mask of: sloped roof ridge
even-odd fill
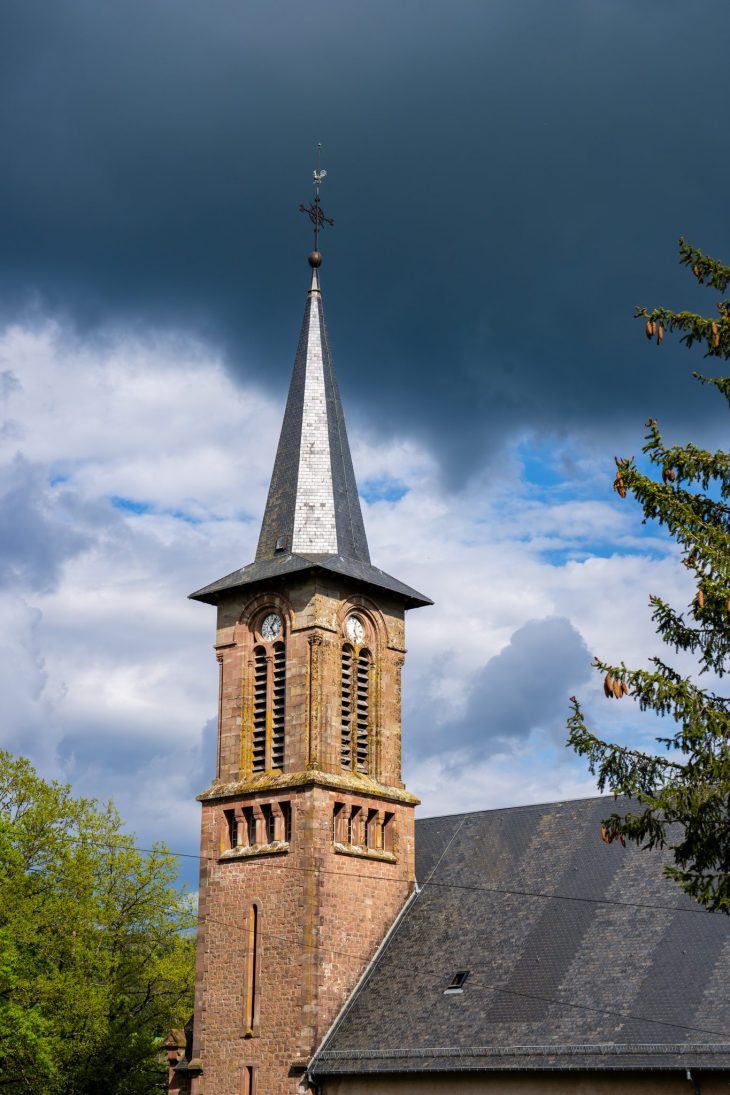
[[[544,1043],[529,1045],[457,1047],[452,1046],[373,1050],[364,1051],[355,1049],[319,1051],[317,1057],[324,1060],[399,1059],[403,1058],[492,1056],[496,1057],[550,1055],[563,1055],[578,1056],[584,1054],[616,1055],[671,1054],[711,1053],[724,1055],[730,1053],[730,1042],[682,1043],[604,1043],[570,1043],[558,1044]]]
[[[286,576],[310,568],[328,571],[394,594],[405,601],[407,607],[431,604],[431,600],[419,592],[370,563],[333,554],[287,552],[268,558],[257,559],[188,595],[192,599],[214,604],[219,594],[236,588]]]
[[[319,1047],[315,1052],[309,1065],[308,1072],[314,1072],[317,1060],[321,1057],[326,1058],[325,1047],[335,1036],[340,1026],[362,991],[367,984],[383,956],[396,936],[408,913],[415,903],[422,892],[416,881],[414,890],[404,904],[380,945],[376,950],[361,977],[342,1006],[325,1035]]]
[[[506,812],[515,812],[523,810],[538,809],[598,801],[615,802],[625,800],[626,796],[601,795],[597,795],[519,804],[508,806],[495,807],[452,814],[446,814],[430,815],[418,818],[416,824],[428,821],[445,820],[454,820],[458,818],[466,818]]]

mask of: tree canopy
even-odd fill
[[[46,1095],[78,1095],[102,1091],[119,1095],[143,1095],[158,1090],[167,1073],[160,1042],[171,1026],[182,1026],[192,1007],[194,918],[189,897],[176,887],[176,859],[160,845],[147,854],[136,849],[134,836],[123,831],[122,821],[111,804],[102,808],[93,800],[72,797],[69,787],[41,779],[27,760],[0,751],[0,1089]]]
[[[684,612],[654,594],[650,599],[658,635],[674,652],[685,651],[695,657],[696,671],[685,675],[660,657],[651,658],[651,669],[633,669],[596,660],[595,664],[604,677],[604,691],[609,700],[631,695],[641,706],[671,720],[671,733],[655,738],[661,749],[651,754],[601,740],[588,729],[579,702],[573,697],[568,744],[588,759],[590,771],[598,777],[599,789],[633,797],[635,803],[626,814],[615,812],[605,820],[602,832],[605,840],[629,840],[646,847],[669,847],[674,859],[665,872],[706,908],[730,913],[730,698],[722,690],[722,679],[730,667],[730,453],[706,451],[694,444],[666,445],[655,419],[649,419],[643,451],[657,474],[643,473],[633,458],[616,459],[617,471],[614,487],[622,498],[632,494],[644,511],[645,520],[656,520],[681,546],[684,564],[694,577],[696,593]],[[637,309],[636,315],[644,319],[646,336],[661,345],[666,333],[679,332],[684,345],[704,344],[707,358],[730,359],[730,299],[717,301],[718,316],[707,318],[688,311],[676,312],[666,308]],[[680,260],[699,282],[724,293],[730,283],[730,268],[680,239]],[[709,376],[693,373],[694,377],[730,403],[730,376]]]

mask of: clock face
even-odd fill
[[[361,620],[352,614],[346,621],[346,633],[351,642],[357,645],[363,642],[364,635],[364,628]]]
[[[282,621],[280,616],[275,613],[270,613],[264,620],[261,626],[261,634],[264,640],[268,641],[272,641],[280,634],[282,627]]]

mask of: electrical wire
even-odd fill
[[[730,1037],[730,1032],[699,1027],[670,1020],[656,1019],[631,1013],[626,1013],[579,1003],[561,998],[536,994],[485,984],[486,991],[509,995],[550,1004],[555,1004],[623,1020],[632,1020],[725,1038]],[[373,956],[356,954],[332,947],[327,944],[309,944],[302,942],[297,945],[306,949],[325,951],[329,954],[352,958],[360,962],[368,963]],[[413,973],[413,964],[406,965],[385,962],[383,973],[387,974],[394,972]],[[245,925],[231,923],[206,916],[206,923],[214,923],[229,929],[239,929],[245,934]],[[290,936],[272,932],[266,929],[260,929],[261,938],[290,939]],[[440,975],[442,970],[433,968],[425,969],[419,965],[418,969],[419,973]],[[489,970],[472,966],[469,970],[470,975],[489,974]],[[253,952],[245,948],[239,955],[244,959]],[[504,1019],[494,1019],[492,1023],[506,1022]]]
[[[433,887],[523,897],[654,910],[707,915],[707,910],[701,907],[668,905],[646,902],[637,902],[608,898],[603,898],[525,890],[504,887],[471,885],[462,883],[442,882],[433,880],[434,868],[419,889]],[[277,862],[277,869],[321,875],[332,875],[339,878],[348,877],[369,881],[382,881],[403,885],[403,879],[379,875],[366,875],[361,873],[329,870],[325,868],[305,867]],[[80,838],[64,838],[79,843],[90,843],[97,847],[118,848],[149,854],[164,855],[201,861],[221,862],[220,857],[178,852],[167,849],[152,849],[141,847],[90,841]],[[268,859],[252,856],[247,862],[264,862]],[[228,862],[239,862],[232,856]],[[437,867],[447,849],[443,851]]]
[[[588,1005],[580,1004],[559,998],[521,992],[516,990],[495,988],[496,992],[552,1004],[559,1004],[566,1007],[582,1010],[624,1020],[629,1019],[694,1032],[714,1035],[725,1038],[729,1036],[727,1031],[722,1032],[706,1028],[702,1028],[667,1020],[654,1019],[629,1013],[623,1013]]]
[[[617,901],[612,899],[590,898],[493,887],[469,886],[465,884],[436,882],[432,877],[457,834],[457,830],[443,851],[439,859],[420,889],[421,894],[429,887],[456,889],[558,900],[573,901],[683,912],[705,912],[705,910],[643,903]],[[489,991],[596,1013],[623,1020],[632,1020],[721,1037],[728,1037],[728,1033],[681,1023],[613,1011],[558,998],[522,992],[518,990],[487,986]],[[64,838],[77,843],[92,843],[95,847],[110,848],[200,860],[217,861],[218,857],[175,852],[165,849],[150,849],[132,845],[92,841],[82,838]],[[403,883],[403,879],[394,879],[351,872],[342,872],[277,863],[277,870],[286,869],[305,873],[330,874],[340,878],[349,877],[371,881],[389,881]],[[318,951],[325,950],[334,955],[351,958],[366,964],[373,957],[345,951],[323,944],[308,944],[301,942],[297,946]],[[243,924],[227,922],[207,916],[204,922],[222,926],[229,930],[245,930]],[[261,935],[269,938],[290,939],[289,935],[282,935],[261,929]],[[387,968],[412,972],[412,966],[391,965]],[[487,969],[471,968],[470,973],[490,973]],[[420,971],[439,974],[440,970],[424,970],[419,966]],[[242,957],[248,956],[249,951],[243,951]]]

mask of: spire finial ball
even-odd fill
[[[322,262],[322,256],[319,251],[315,250],[310,253],[308,257],[308,261],[309,265],[313,268],[317,268],[321,266]]]

